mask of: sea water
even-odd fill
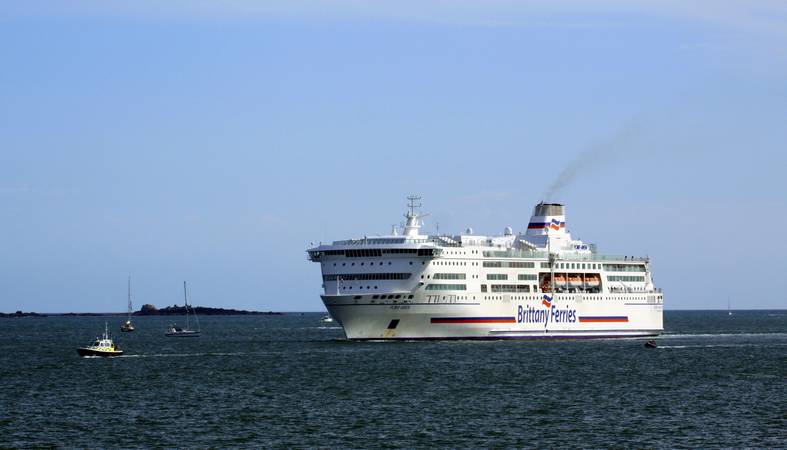
[[[641,340],[541,341],[347,342],[337,325],[320,322],[320,314],[201,317],[201,338],[165,338],[164,333],[171,317],[135,317],[136,333],[119,333],[122,317],[63,317],[0,319],[0,447],[307,447],[312,448],[455,447],[787,447],[787,311],[739,311],[730,316],[724,311],[665,312],[665,331],[657,349],[646,349]],[[75,350],[103,331],[105,321],[126,355],[116,358],[79,358]]]

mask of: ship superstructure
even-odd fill
[[[309,259],[320,264],[322,273],[322,301],[350,339],[422,339],[584,338],[656,336],[663,330],[663,292],[654,286],[648,257],[600,255],[594,245],[574,239],[567,230],[564,204],[541,202],[536,206],[525,231],[516,234],[507,226],[502,236],[478,236],[470,229],[459,235],[421,235],[420,197],[410,196],[402,234],[394,227],[390,235],[366,237],[316,245],[308,250]]]

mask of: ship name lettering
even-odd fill
[[[517,309],[517,323],[543,323],[545,326],[549,323],[574,323],[577,321],[576,310],[567,308],[561,309],[556,305],[552,305],[550,309],[537,308],[527,305],[523,306],[519,305]]]

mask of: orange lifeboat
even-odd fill
[[[600,276],[597,274],[586,274],[585,277],[585,282],[588,287],[599,287],[600,285]]]

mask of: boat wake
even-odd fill
[[[787,333],[779,332],[774,332],[770,333],[726,333],[710,334],[706,333],[702,334],[673,334],[665,333],[658,337],[661,339],[675,339],[698,338],[726,338],[730,337],[734,338],[745,337],[763,338],[780,337],[787,338]]]
[[[670,349],[705,348],[735,348],[758,347],[762,347],[766,346],[765,344],[709,344],[705,345],[658,345],[657,349]],[[767,345],[768,347],[772,347],[787,346],[787,343],[783,344],[775,344],[771,343]]]
[[[167,357],[192,357],[215,356],[242,356],[247,355],[247,353],[241,352],[204,352],[202,353],[180,353],[158,354],[148,354],[122,355],[117,358],[144,358]]]

